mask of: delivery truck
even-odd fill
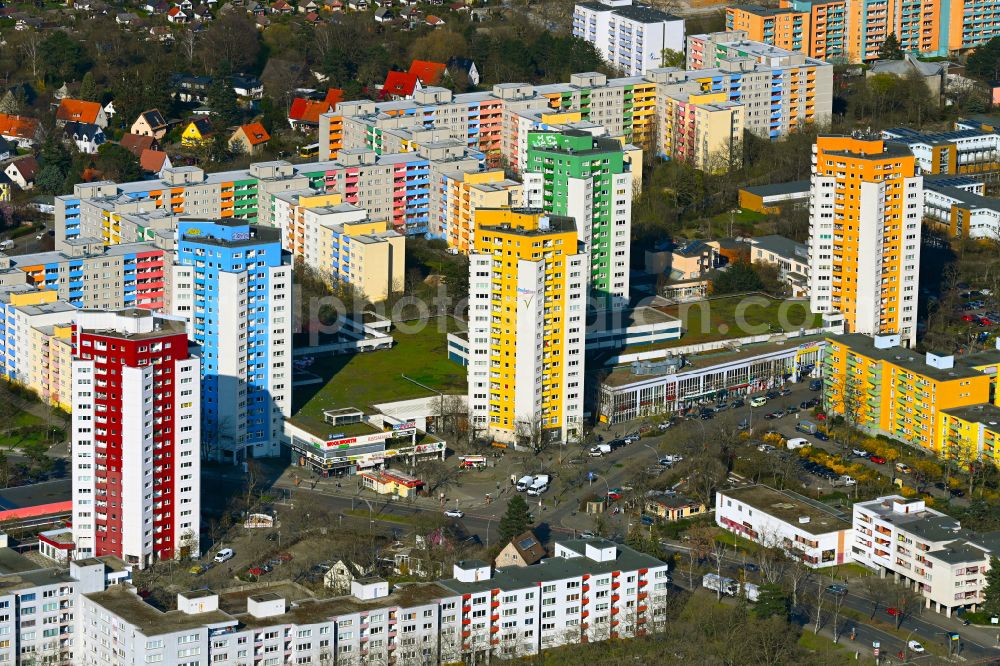
[[[527,494],[531,496],[537,496],[547,491],[550,480],[550,476],[546,474],[536,475],[531,485],[527,490]]]

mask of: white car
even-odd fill
[[[910,640],[907,644],[907,648],[911,651],[915,653],[921,653],[926,652],[924,648],[919,642],[914,640]]]
[[[464,512],[458,509],[449,509],[444,512],[444,516],[451,518],[455,518],[459,519],[464,517]]]
[[[870,455],[870,453],[862,449],[852,449],[852,454],[857,457],[868,458]]]

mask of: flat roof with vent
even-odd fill
[[[990,403],[981,404],[942,410],[946,414],[963,420],[969,422],[981,424],[984,428],[996,434],[1000,435],[1000,408]]]
[[[789,491],[781,491],[762,484],[720,491],[722,497],[731,498],[809,533],[818,535],[838,531],[852,529],[852,525],[845,515],[821,503]]]
[[[842,345],[854,352],[871,359],[885,361],[911,372],[939,381],[948,381],[978,376],[983,374],[969,365],[977,360],[982,360],[976,355],[955,358],[955,366],[949,369],[941,369],[927,364],[925,354],[898,346],[883,348],[877,348],[873,337],[858,333],[852,333],[829,338],[832,343]]]

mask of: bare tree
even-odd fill
[[[833,642],[838,643],[842,630],[841,622],[840,621],[841,609],[846,598],[846,593],[838,593],[833,595],[832,622]]]
[[[792,604],[793,608],[799,606],[799,594],[805,587],[809,579],[814,574],[813,570],[809,567],[800,554],[793,552],[789,552],[790,563],[786,571],[786,577],[790,588]]]
[[[814,597],[815,606],[814,611],[814,619],[813,628],[814,634],[818,634],[822,625],[823,615],[823,604],[825,596],[825,580],[821,577],[816,577],[816,587]]]
[[[889,599],[892,592],[892,583],[886,579],[874,576],[869,576],[862,580],[862,585],[866,595],[872,604],[872,608],[870,618],[874,618],[879,606],[883,604]]]
[[[764,581],[770,584],[779,584],[784,578],[790,562],[788,557],[781,545],[780,537],[774,531],[766,532],[760,532],[760,542],[762,547],[757,554],[757,560]]]
[[[716,574],[722,579],[722,570],[723,562],[726,556],[728,547],[726,543],[717,539],[713,545],[711,556],[715,563]],[[721,583],[717,590],[717,599],[721,600],[722,594]]]
[[[196,45],[197,41],[196,36],[196,32],[192,29],[188,29],[181,34],[180,45],[181,51],[186,58],[189,65],[193,63],[196,53]]]

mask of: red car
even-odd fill
[[[974,315],[970,314],[966,314],[962,316],[962,321],[969,322],[973,322],[977,321],[977,317]]]
[[[252,575],[259,577],[259,576],[263,575],[264,571],[261,567],[251,567],[247,570],[247,574]]]
[[[816,419],[821,421],[827,419],[827,417],[825,413],[817,413],[815,416]]]
[[[978,324],[982,326],[991,326],[996,324],[997,322],[985,316],[980,316],[977,320]]]
[[[876,464],[884,464],[888,461],[884,457],[876,455],[871,455],[869,458],[870,461]]]
[[[892,615],[890,616],[895,616],[900,614],[900,612],[897,608],[891,607],[886,609],[887,614]]]

